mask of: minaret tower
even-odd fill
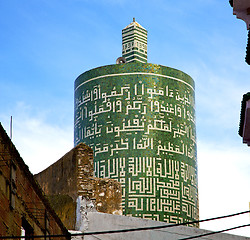
[[[133,18],[133,22],[131,23],[126,27],[122,30],[122,55],[126,60],[126,62],[137,61],[144,63],[147,63],[147,30],[143,28],[140,24],[135,21],[135,18]]]
[[[116,60],[117,64],[103,66],[84,72],[75,81],[75,126],[74,137],[75,145],[83,142],[92,148],[94,152],[95,177],[116,179],[122,186],[122,206],[124,215],[152,219],[172,223],[177,223],[199,220],[196,150],[195,105],[195,88],[193,79],[182,71],[157,64],[147,63],[147,31],[137,23],[135,20],[122,30],[122,56]],[[199,224],[191,224],[195,227]]]

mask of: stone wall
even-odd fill
[[[104,179],[94,177],[93,150],[85,144],[81,143],[67,153],[59,160],[49,167],[35,176],[37,180],[40,184],[44,191],[48,196],[57,213],[61,218],[64,224],[70,229],[76,229],[76,218],[77,218],[76,211],[71,209],[77,209],[77,199],[80,197],[82,201],[89,204],[82,205],[77,211],[77,214],[81,215],[79,218],[86,220],[85,216],[89,210],[89,206],[93,206],[90,211],[95,211],[113,214],[121,214],[121,185],[115,180],[106,178]],[[68,202],[64,200],[68,198]]]
[[[78,164],[77,182],[77,186],[78,196],[83,196],[88,199],[92,199],[95,203],[95,207],[97,211],[106,213],[115,214],[121,214],[120,210],[121,206],[121,187],[119,183],[115,180],[106,178],[103,179],[94,177],[94,167],[93,154],[93,150],[86,145],[81,143],[77,147],[76,156],[76,160]]]
[[[76,159],[77,151],[79,147],[76,147],[67,153],[61,158],[56,162],[38,174],[35,175],[35,177],[41,186],[45,193],[45,194],[50,195],[66,194],[70,196],[74,201],[77,197],[77,164]]]
[[[76,205],[73,199],[68,195],[59,194],[57,195],[49,195],[48,198],[50,202],[51,205],[56,212],[58,216],[64,224],[65,225],[67,229],[74,229],[75,225],[76,207]]]

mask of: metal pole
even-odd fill
[[[12,141],[12,117],[11,115],[10,126],[10,138]]]

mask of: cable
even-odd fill
[[[241,212],[233,214],[221,216],[219,217],[210,218],[202,220],[200,220],[189,222],[174,224],[158,226],[146,227],[137,228],[127,229],[115,230],[101,231],[93,232],[77,233],[67,234],[69,235],[62,234],[50,235],[46,235],[46,237],[54,238],[61,237],[78,236],[91,235],[108,234],[117,233],[130,232],[141,231],[159,229],[164,228],[168,228],[186,225],[190,224],[199,223],[203,222],[216,220],[225,218],[232,217],[248,213],[250,212],[249,210],[247,211]],[[25,236],[0,236],[0,239],[10,239],[25,238]],[[32,238],[41,238],[45,236],[43,235],[39,235],[35,236],[32,236]],[[234,229],[239,228],[248,225],[242,225],[244,226],[235,227]],[[216,234],[217,232],[214,232],[209,234]],[[229,229],[232,230],[234,230],[233,229]],[[218,232],[219,234],[220,232],[220,231]]]
[[[246,227],[250,226],[250,224],[246,224],[248,225],[243,225],[239,226],[226,229],[214,232],[212,232],[208,233],[195,236],[184,238],[178,240],[188,240],[197,238],[206,236],[210,235],[217,234],[228,231],[233,230],[240,228]]]
[[[233,214],[223,216],[219,217],[217,217],[201,220],[194,221],[190,222],[167,225],[157,226],[147,227],[135,228],[129,229],[115,230],[96,232],[91,232],[83,233],[83,235],[89,235],[106,234],[112,233],[129,232],[140,231],[158,229],[165,228],[169,228],[173,227],[180,226],[197,223],[201,223],[202,222],[215,220],[225,218],[231,217],[244,214],[247,213],[249,213],[250,211],[246,211]],[[74,236],[74,234],[71,235]]]

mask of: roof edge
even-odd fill
[[[239,129],[238,133],[242,138],[243,136],[243,130],[244,126],[245,114],[246,103],[250,98],[250,92],[249,92],[245,94],[244,94],[242,99],[241,106],[240,118]]]

